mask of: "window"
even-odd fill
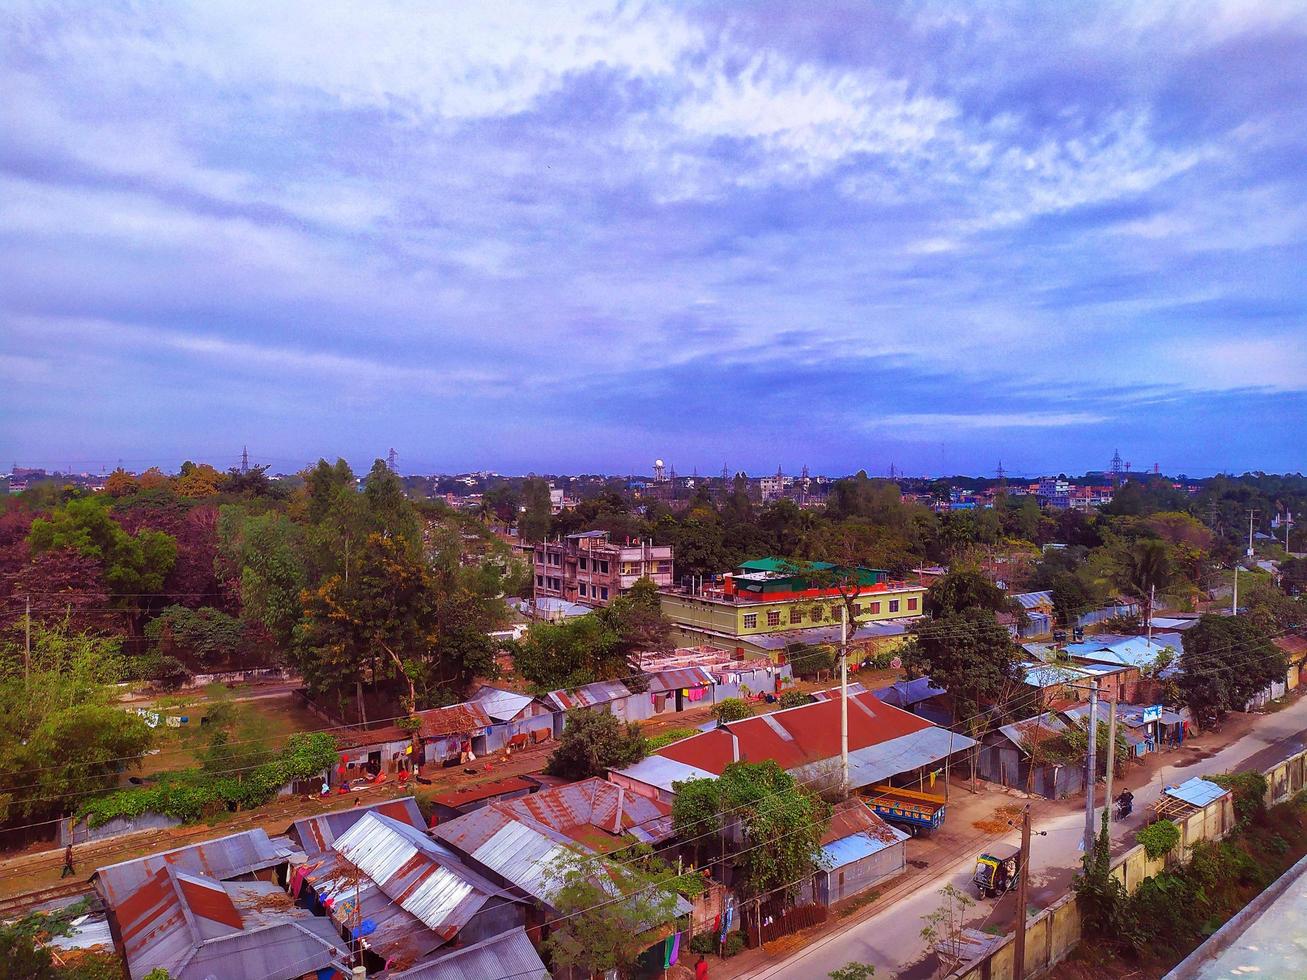
[[[535,560],[537,564],[544,564],[546,560],[545,556],[545,552],[541,550],[537,550],[535,553]]]
[[[801,623],[803,619],[803,613],[801,609],[796,608],[792,608],[789,613],[789,621],[791,625]]]
[[[912,597],[907,600],[907,607],[910,611],[918,609],[918,600],[916,597]]]
[[[588,587],[586,583],[583,582],[579,584],[579,592],[580,596],[585,597],[588,595]]]
[[[812,610],[812,619],[814,623],[822,621],[823,617],[823,609],[819,606],[814,606]]]
[[[578,562],[579,569],[583,571],[588,569],[588,557],[580,556]]]
[[[831,619],[838,621],[841,619],[841,605],[831,605],[830,609]]]
[[[601,587],[601,599],[606,601],[609,597],[609,589],[606,587]]]
[[[545,583],[544,576],[540,575],[536,575],[536,581],[537,587],[544,587]]]
[[[894,599],[896,600],[889,600],[889,612],[893,613],[900,611],[900,600]]]
[[[606,560],[597,560],[598,569],[601,574],[609,574],[609,562]]]
[[[862,616],[863,608],[861,603],[853,603],[853,617],[856,619]]]
[[[881,604],[878,600],[870,603],[870,607],[869,611],[871,615],[878,615],[881,611]]]
[[[779,610],[767,611],[767,626],[772,627],[779,626],[781,622],[781,614]]]
[[[549,555],[549,563],[552,565],[557,566],[561,565],[561,555],[556,552]]]
[[[749,613],[743,615],[743,628],[748,629],[753,629],[757,627],[757,613]]]

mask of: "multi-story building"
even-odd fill
[[[718,580],[686,589],[665,589],[660,596],[663,614],[673,622],[678,642],[750,646],[749,639],[768,634],[792,634],[795,642],[826,642],[840,623],[845,595],[853,591],[853,619],[860,626],[921,616],[926,585],[892,580],[887,571],[869,568],[843,569],[828,563],[803,563],[802,568],[782,558],[765,558],[746,562]]]
[[[629,589],[641,578],[648,578],[660,588],[669,587],[673,581],[674,550],[672,545],[657,545],[644,541],[614,544],[607,531],[589,531],[566,536],[561,540],[537,544],[534,549],[535,586],[537,596],[562,598],[574,602],[602,606]]]

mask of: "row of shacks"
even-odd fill
[[[542,776],[509,776],[435,796],[429,827],[410,797],[298,819],[277,838],[256,829],[97,870],[92,881],[106,909],[108,929],[134,980],[160,967],[177,980],[223,977],[280,978],[346,975],[357,966],[385,980],[469,980],[474,977],[547,977],[542,945],[557,915],[558,871],[578,854],[599,863],[625,860],[632,843],[646,844],[675,862],[677,854],[670,795],[639,778],[647,772],[636,768],[570,784]],[[821,843],[819,868],[802,891],[813,908],[828,905],[864,892],[906,869],[908,831],[882,818],[869,802],[891,783],[918,781],[951,750],[966,751],[970,742],[862,692],[850,699],[854,786],[871,794],[841,802]],[[837,696],[738,722],[666,746],[655,765],[713,779],[731,759],[774,759],[808,783],[820,782],[835,747]],[[729,867],[703,869],[707,888],[693,899],[673,895],[674,917],[649,929],[650,959],[664,956],[676,936],[748,926],[751,943],[768,938],[761,911],[740,909]]]
[[[708,648],[691,648],[647,660],[634,679],[601,681],[575,688],[555,690],[538,697],[485,684],[464,703],[416,712],[416,730],[396,725],[369,729],[345,729],[335,733],[341,759],[331,781],[335,784],[394,775],[424,766],[453,767],[485,755],[524,749],[561,736],[569,711],[581,708],[610,713],[623,721],[637,722],[715,704],[726,698],[742,697],[756,699],[776,695],[793,681],[789,665],[778,666],[765,659],[743,660],[730,653]]]

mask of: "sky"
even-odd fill
[[[88,467],[236,461],[242,448],[281,471],[337,454],[362,467],[394,446],[403,472],[647,472],[660,456],[679,471],[938,473],[1032,473],[1105,469],[1115,449],[1136,468],[1179,473],[1307,468],[1307,2],[1086,3],[782,2],[680,4],[307,2],[7,3],[0,16],[0,464]]]

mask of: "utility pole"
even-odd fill
[[[1238,605],[1238,579],[1239,567],[1236,561],[1234,568],[1234,577],[1232,597],[1231,614],[1233,616],[1237,615]]]
[[[1251,560],[1254,556],[1253,538],[1254,530],[1254,518],[1258,512],[1250,508],[1249,515],[1248,545],[1246,555]]]
[[[1013,969],[1012,975],[1015,980],[1023,980],[1025,973],[1025,948],[1027,909],[1028,871],[1030,859],[1031,827],[1031,814],[1030,803],[1023,807],[1022,820],[1021,849],[1019,859],[1017,899],[1017,916],[1014,946]]]
[[[1153,632],[1153,622],[1155,606],[1155,585],[1150,585],[1149,610],[1149,614],[1147,626],[1147,642],[1151,648]]]
[[[1104,812],[1108,822],[1110,823],[1110,810],[1113,800],[1113,781],[1115,762],[1117,715],[1118,698],[1115,694],[1109,704],[1111,713],[1109,723],[1108,756],[1106,775],[1106,795],[1104,807]]]
[[[850,785],[848,723],[848,708],[847,631],[847,603],[841,602],[840,660],[841,664],[841,752],[842,774],[841,797],[847,798]]]
[[[1096,810],[1095,806],[1096,768],[1096,742],[1098,718],[1098,702],[1099,678],[1094,678],[1091,683],[1088,745],[1087,758],[1084,850],[1087,855],[1091,854],[1096,834],[1095,826]]]

